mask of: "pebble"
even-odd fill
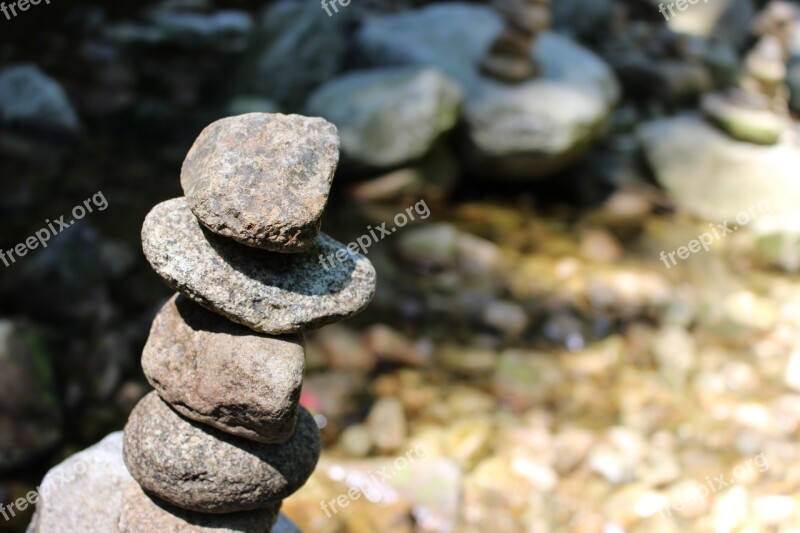
[[[203,130],[186,156],[181,173],[181,185],[190,208],[204,226],[214,232],[247,245],[279,252],[299,252],[312,247],[320,230],[321,216],[326,204],[339,156],[339,139],[336,127],[321,118],[265,113],[250,113],[217,120]]]
[[[294,333],[303,330],[312,329],[347,318],[363,310],[371,300],[375,292],[376,274],[369,260],[357,253],[350,253],[347,247],[321,233],[314,246],[302,254],[277,254],[244,246],[203,230],[182,197],[158,204],[146,217],[142,231],[143,250],[152,267],[169,286],[208,309],[257,331],[270,334]],[[319,258],[327,259],[324,266]]]
[[[184,297],[175,295],[165,304],[155,319],[142,356],[142,364],[146,377],[163,399],[182,415],[230,434],[261,442],[284,442],[294,431],[305,364],[303,338],[298,334],[276,337],[259,334],[208,311]]]
[[[316,422],[306,410],[301,408],[295,432],[289,440],[282,444],[262,444],[232,436],[214,429],[185,419],[173,410],[153,391],[141,401],[133,411],[125,428],[124,456],[126,465],[134,478],[146,491],[171,504],[188,510],[210,513],[227,513],[253,510],[266,507],[290,495],[302,486],[314,470],[320,454],[320,437]]]

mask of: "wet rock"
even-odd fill
[[[128,486],[135,484],[124,464],[122,456],[123,438],[121,431],[110,435],[97,444],[71,457],[47,473],[39,489],[40,495],[35,516],[27,533],[70,533],[78,531],[116,531],[122,503],[122,496]]]
[[[335,127],[322,119],[291,115],[253,113],[218,120],[204,129],[186,156],[181,173],[181,184],[191,210],[203,225],[215,233],[251,246],[279,252],[299,252],[308,249],[318,236],[322,213],[326,205],[338,159],[339,138]]]
[[[354,315],[364,309],[374,294],[376,280],[374,268],[365,257],[350,251],[326,235],[320,234],[314,246],[303,254],[277,254],[243,246],[203,230],[182,197],[158,204],[148,215],[142,229],[143,249],[154,270],[174,289],[214,312],[257,331],[270,334],[282,334],[320,327]],[[320,256],[326,259],[327,269],[320,261]]]
[[[343,154],[357,163],[369,167],[389,167],[406,163],[420,158],[430,151],[436,140],[455,125],[462,92],[454,82],[436,70],[412,67],[380,69],[347,74],[324,85],[311,95],[306,108],[308,114],[325,117],[338,127],[341,135]]]
[[[305,410],[301,408],[295,432],[287,442],[280,444],[263,444],[239,438],[182,418],[153,392],[140,402],[132,413],[125,429],[124,457],[127,467],[138,483],[147,491],[169,503],[188,510],[210,513],[227,513],[259,509],[285,498],[302,486],[314,470],[320,453],[319,431],[313,417]]]
[[[255,333],[208,311],[181,296],[174,296],[164,306],[154,321],[142,357],[142,365],[146,377],[163,399],[182,415],[230,434],[260,442],[277,443],[286,441],[294,431],[305,363],[302,336],[271,337]]]
[[[63,88],[53,79],[40,70],[38,66],[31,64],[20,64],[6,67],[0,74],[0,118],[3,123],[37,127],[47,130],[54,130],[60,133],[75,135],[81,133],[81,124]]]
[[[372,435],[372,439],[381,452],[392,452],[398,450],[405,441],[407,434],[407,425],[406,416],[402,402],[397,397],[385,397],[377,400],[373,406],[367,419],[367,423]]]
[[[118,529],[119,533],[150,533],[158,531],[168,531],[176,533],[199,533],[209,531],[224,533],[270,533],[280,511],[281,502],[272,503],[266,508],[248,512],[217,514],[192,512],[175,507],[146,494],[136,483],[130,483],[123,496]]]
[[[0,471],[22,466],[25,462],[53,447],[61,439],[61,411],[55,388],[53,365],[42,341],[41,331],[19,322],[0,320],[0,390],[5,391],[0,398]]]
[[[293,111],[301,108],[307,97],[314,89],[334,76],[340,69],[343,63],[346,45],[344,29],[349,17],[347,9],[330,18],[319,5],[298,1],[280,1],[264,10],[256,37],[256,44],[242,60],[239,75],[240,92],[266,97]]]

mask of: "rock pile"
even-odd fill
[[[369,261],[320,232],[320,221],[340,154],[337,128],[322,119],[291,115],[253,113],[219,120],[204,129],[185,159],[180,180],[186,196],[158,204],[147,216],[142,229],[143,252],[157,273],[178,293],[164,305],[154,322],[141,361],[146,376],[155,389],[135,407],[124,432],[124,462],[140,487],[132,486],[123,497],[119,526],[125,532],[164,530],[203,531],[210,528],[237,531],[268,531],[277,519],[282,500],[301,487],[315,468],[320,452],[319,430],[313,418],[299,403],[305,365],[303,332],[359,313],[370,301],[375,291],[375,272]],[[344,258],[327,269],[317,260],[320,255]]]
[[[551,19],[550,12],[550,0],[501,0],[495,4],[506,23],[503,32],[495,39],[481,63],[481,69],[487,74],[505,82],[520,82],[538,75],[540,70],[531,57],[530,51],[538,35],[549,28]]]
[[[704,96],[701,103],[702,110],[708,119],[719,126],[733,138],[752,143],[768,145],[776,144],[784,133],[792,127],[788,104],[789,94],[786,79],[790,45],[797,31],[798,9],[794,4],[781,0],[772,0],[755,21],[754,30],[759,39],[747,56],[737,86],[720,93],[712,93]]]
[[[178,293],[165,304],[155,319],[141,359],[145,375],[155,389],[135,406],[124,432],[123,460],[135,483],[117,475],[121,487],[103,516],[78,516],[58,504],[57,493],[46,499],[32,531],[37,531],[65,516],[82,531],[106,530],[111,519],[119,532],[202,531],[270,532],[278,519],[282,500],[300,488],[313,472],[320,455],[320,434],[314,418],[299,403],[305,365],[304,331],[343,319],[362,311],[374,296],[376,276],[370,261],[320,232],[320,221],[340,154],[337,128],[323,119],[292,115],[252,113],[218,120],[203,131],[186,157],[181,178],[185,196],[158,204],[146,217],[142,231],[143,252],[157,273]],[[338,258],[323,266],[319,255]],[[114,462],[124,471],[120,457]]]

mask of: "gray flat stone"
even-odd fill
[[[168,503],[188,510],[211,513],[228,513],[260,509],[285,498],[300,488],[312,473],[320,455],[320,434],[314,418],[301,406],[295,433],[284,444],[264,444],[239,438],[183,418],[162,401],[156,392],[152,392],[135,407],[125,429],[124,454],[126,465],[133,476],[145,490]]]
[[[40,497],[33,520],[27,531],[33,533],[116,532],[123,492],[130,484],[136,485],[122,461],[122,432],[116,432],[108,436],[99,443],[70,457],[47,473],[39,489]]]
[[[177,508],[148,495],[137,484],[132,483],[124,493],[118,529],[118,533],[152,533],[159,532],[182,533],[200,533],[204,532],[225,533],[270,533],[279,515],[281,502],[270,504],[268,508],[247,512],[220,514],[200,513]]]
[[[158,204],[146,217],[142,231],[143,250],[151,265],[169,286],[212,311],[257,331],[270,334],[282,334],[317,328],[352,316],[363,310],[374,296],[376,281],[375,271],[370,261],[360,254],[348,252],[345,246],[322,233],[313,246],[303,254],[278,254],[244,246],[204,230],[181,197]],[[324,267],[319,258],[340,252],[341,260],[326,261]]]
[[[339,159],[339,137],[335,126],[320,118],[266,113],[250,113],[216,121],[203,130],[186,156],[181,173],[181,184],[190,207],[202,224],[213,232],[250,246],[281,252],[300,252],[312,246],[320,230],[320,219],[327,202],[331,184]]]
[[[299,334],[276,337],[259,334],[208,311],[184,297],[176,295],[164,305],[154,321],[142,357],[142,365],[146,377],[163,399],[182,415],[236,436],[266,443],[274,443],[286,441],[294,431],[305,365],[303,336]]]

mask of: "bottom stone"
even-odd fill
[[[281,502],[272,503],[268,508],[254,511],[226,514],[207,514],[180,509],[146,494],[139,485],[132,483],[123,496],[118,529],[119,533],[151,533],[155,532],[190,533],[212,531],[216,533],[270,533],[279,515]]]
[[[230,513],[257,510],[284,499],[299,489],[313,472],[320,455],[320,433],[315,420],[309,412],[301,407],[294,433],[286,442],[279,444],[264,444],[231,435],[181,416],[159,397],[156,392],[150,392],[134,409],[125,428],[124,445],[124,457],[130,473],[146,491],[164,501],[181,508],[204,513]]]
[[[70,457],[47,473],[39,489],[40,494],[35,515],[26,533],[116,532],[120,520],[124,494],[130,487],[139,488],[126,469],[122,455],[123,441],[122,431],[109,435],[99,443]],[[301,533],[296,525],[281,514],[271,533]],[[151,532],[176,531],[167,529],[152,529]]]

